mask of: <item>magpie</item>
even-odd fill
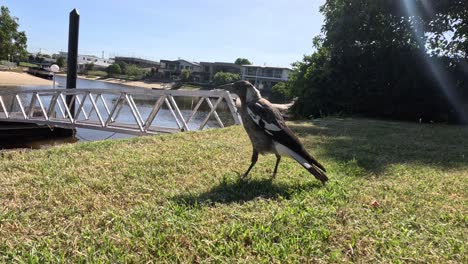
[[[300,164],[310,173],[324,184],[328,179],[325,173],[326,169],[315,159],[308,153],[298,138],[286,124],[281,113],[274,105],[262,97],[259,91],[249,81],[239,81],[219,87],[227,90],[238,95],[241,102],[240,106],[238,106],[244,127],[250,139],[253,149],[253,153],[251,159],[251,163],[247,170],[241,177],[246,178],[251,170],[257,162],[259,154],[267,154],[272,153],[276,155],[276,162],[272,178],[276,177],[279,164],[282,156],[288,156],[294,159]]]

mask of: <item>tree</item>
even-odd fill
[[[63,68],[65,65],[65,61],[64,57],[58,57],[56,60],[56,64],[61,68]]]
[[[0,59],[4,60],[9,59],[23,60],[27,59],[27,39],[26,35],[24,31],[18,31],[19,24],[18,23],[18,18],[11,16],[8,7],[4,6],[0,6]]]
[[[125,73],[123,70],[122,73],[131,76],[138,76],[142,75],[144,70],[135,65],[131,64],[127,64],[123,67],[125,67]]]
[[[114,63],[114,64],[109,65],[106,70],[109,75],[110,76],[114,76],[115,74],[119,74],[121,73],[121,69],[119,64]]]
[[[273,86],[272,89],[272,98],[280,101],[284,101],[288,100],[292,98],[291,93],[291,89],[289,85],[287,83],[283,82],[279,82]]]
[[[119,65],[119,66],[121,70],[121,74],[127,74],[127,67],[130,66],[126,63],[121,61],[116,63]]]
[[[429,39],[430,46],[434,54],[440,55],[442,54],[454,57],[466,58],[468,55],[468,5],[466,0],[439,0],[437,1],[432,1],[430,5],[432,12],[425,16],[427,30],[432,33],[430,34]],[[426,5],[421,8],[427,7]],[[419,3],[424,5],[425,3]]]
[[[432,37],[430,32],[437,32],[431,26],[440,16],[450,18],[436,5],[439,1],[432,0],[423,2],[419,0],[393,1],[381,0],[328,0],[320,9],[325,18],[321,34],[314,39],[313,43],[316,51],[311,55],[304,56],[303,60],[294,64],[289,83],[294,95],[300,97],[294,109],[297,115],[305,117],[327,114],[356,114],[397,119],[446,121],[452,119],[457,103],[450,102],[453,98],[468,99],[468,94],[465,89],[468,79],[463,73],[462,61],[453,57],[431,57],[428,47]],[[440,82],[432,71],[435,66],[442,71],[446,71],[447,84],[453,95],[450,99],[444,92],[447,88],[440,87]],[[422,4],[431,4],[435,13],[426,15]],[[466,21],[462,16],[467,12],[458,5],[460,16],[456,21]],[[449,1],[441,0],[448,5],[455,5],[460,0]],[[448,27],[438,32],[445,32],[453,27]],[[437,47],[447,50],[443,43]],[[466,43],[466,39],[459,39],[459,43]],[[405,5],[411,2],[410,6]]]
[[[93,71],[95,66],[95,64],[91,62],[92,63],[89,63],[85,64],[85,69],[84,69],[86,73],[90,71]]]
[[[252,64],[248,59],[244,58],[237,58],[235,62],[234,63],[238,65],[250,65]]]
[[[182,80],[184,81],[188,81],[189,79],[191,74],[189,70],[187,69],[185,69],[181,71],[181,75],[180,75]]]
[[[213,79],[213,83],[216,85],[221,85],[234,82],[240,80],[240,75],[238,74],[226,72],[218,72],[214,75]]]

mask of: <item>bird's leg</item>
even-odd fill
[[[248,174],[253,167],[256,163],[258,159],[258,155],[259,153],[255,150],[254,149],[252,155],[251,160],[251,164],[248,169],[241,177],[243,179],[247,178]]]
[[[277,173],[278,168],[281,158],[281,156],[277,154],[276,153],[276,158],[277,158],[274,170],[272,177],[273,178],[275,178]]]

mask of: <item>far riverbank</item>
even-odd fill
[[[52,81],[47,79],[41,78],[25,73],[5,71],[0,71],[0,86],[32,86],[30,85],[39,86],[52,86]]]
[[[91,80],[104,82],[122,85],[134,87],[146,88],[151,89],[165,89],[167,88],[171,85],[167,83],[158,82],[140,81],[130,81],[121,79],[111,78],[102,79],[99,77],[92,77],[78,76],[78,78],[87,80]],[[66,77],[66,74],[58,74],[56,75]]]
[[[9,86],[7,87],[16,86],[52,86],[53,82],[50,80],[34,76],[30,74],[26,73],[15,72],[9,71],[0,71],[0,86]],[[78,76],[78,78],[86,80],[91,80],[110,83],[128,86],[135,87],[154,89],[166,89],[171,84],[158,82],[134,81],[130,81],[118,79],[110,78],[105,79],[93,78],[87,78],[83,76]],[[66,77],[66,74],[56,74],[59,76]]]

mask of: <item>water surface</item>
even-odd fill
[[[134,137],[134,135],[87,129],[77,128],[75,137],[46,138],[34,136],[26,137],[22,136],[16,140],[7,142],[0,142],[0,149],[13,148],[31,148],[35,149],[48,147],[59,144],[68,143],[72,143],[80,141],[94,141],[108,139],[117,139]],[[81,79],[77,79],[77,87],[89,89],[118,89],[129,88],[129,86],[92,80]],[[163,127],[178,128],[177,124],[167,107],[163,107],[158,113],[157,117],[153,123]],[[177,103],[184,117],[187,118],[196,104],[196,98],[184,97],[182,98],[176,98]],[[138,106],[139,111],[144,119],[150,112],[154,104],[155,99],[147,100],[144,98],[135,98],[135,102]],[[190,129],[197,129],[206,116],[209,107],[205,106],[200,108],[199,112],[195,115],[189,125]],[[120,113],[117,120],[120,122],[133,123],[134,118],[129,108],[125,106]],[[233,123],[229,117],[230,113],[222,110],[217,113],[219,113],[225,125],[229,125]],[[64,88],[66,85],[66,77],[60,76],[56,76],[56,88]],[[110,108],[118,96],[105,95],[106,102]],[[206,128],[213,128],[218,126],[213,116],[207,124]],[[89,99],[84,107],[88,113],[92,106]],[[22,87],[42,89],[50,87],[44,86],[20,86]],[[97,115],[95,114],[89,118],[97,120]],[[1,87],[0,89],[16,88],[14,87]],[[103,107],[99,107],[101,113],[105,111]],[[42,98],[45,104],[49,98]],[[27,103],[30,98],[22,98]],[[137,89],[148,89],[146,88],[134,88]]]

